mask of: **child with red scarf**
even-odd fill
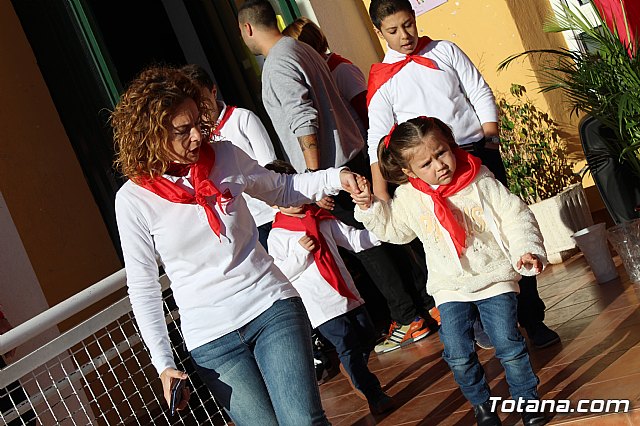
[[[419,36],[415,13],[409,0],[372,0],[368,10],[377,34],[387,42],[389,48],[382,62],[373,65],[369,74],[367,98],[369,120],[368,143],[374,195],[383,200],[390,200],[387,184],[380,173],[377,151],[378,143],[393,125],[423,114],[437,118],[451,126],[457,144],[480,159],[501,183],[508,187],[506,172],[501,158],[497,108],[492,91],[475,65],[455,43],[445,40],[433,40],[426,36]],[[523,277],[520,283],[518,320],[535,347],[544,348],[560,341],[559,335],[544,324],[545,306],[538,293],[536,277]],[[491,345],[481,331],[481,325],[477,322],[475,332],[478,345],[486,349]]]
[[[379,380],[367,367],[369,356],[375,345],[376,333],[363,301],[338,251],[338,246],[357,252],[379,245],[380,241],[367,230],[359,230],[338,220],[328,211],[312,204],[279,208],[280,212],[276,214],[268,240],[269,253],[273,256],[274,262],[289,280],[300,295],[307,311],[312,326],[334,345],[343,368],[358,394],[367,400],[372,413],[379,414],[393,409],[393,400],[382,390]],[[266,165],[267,169],[283,174],[296,174],[294,167],[285,161],[277,160]]]
[[[378,152],[381,173],[387,181],[400,185],[389,204],[373,197],[364,178],[359,182],[362,193],[354,198],[358,206],[354,216],[382,240],[402,245],[417,237],[423,242],[429,271],[427,290],[434,298],[441,315],[440,337],[444,347],[443,355],[463,393],[473,406],[479,425],[500,425],[500,420],[490,400],[490,391],[475,350],[472,328],[478,314],[504,368],[513,400],[524,399],[530,412],[522,412],[524,425],[541,425],[546,421],[540,412],[537,390],[538,379],[533,371],[525,342],[517,327],[517,305],[518,281],[522,275],[535,275],[541,271],[546,260],[541,235],[534,217],[529,208],[501,184],[478,159],[457,146],[451,129],[439,119],[424,116],[409,120],[392,129],[379,145]]]

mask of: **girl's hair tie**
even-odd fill
[[[389,132],[385,137],[384,139],[384,143],[385,149],[388,149],[391,138],[391,137],[397,126],[397,123],[394,123]]]

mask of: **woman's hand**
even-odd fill
[[[166,401],[169,406],[171,405],[171,390],[173,382],[181,379],[185,380],[189,377],[187,374],[181,371],[171,368],[166,368],[160,375],[161,380],[163,388],[163,393]],[[182,400],[176,408],[178,411],[182,410],[187,407],[190,396],[190,392],[189,387],[185,386],[182,391]]]
[[[351,194],[356,194],[360,193],[356,180],[359,175],[350,171],[349,169],[343,169],[340,173],[340,178],[343,189]]]
[[[365,210],[369,209],[373,201],[373,198],[371,192],[370,185],[366,178],[362,176],[357,176],[356,180],[360,193],[351,195],[354,203],[358,205],[360,209]]]
[[[538,273],[542,272],[543,266],[542,261],[535,255],[531,253],[526,253],[519,259],[516,265],[517,269],[520,269],[523,265],[527,270],[534,269]]]
[[[308,235],[304,235],[299,241],[299,244],[306,250],[310,252],[312,252],[316,250],[317,246],[315,239]]]

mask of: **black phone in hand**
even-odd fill
[[[183,379],[176,379],[172,384],[171,393],[170,408],[170,412],[172,416],[176,413],[177,409],[183,398],[183,389],[187,381]]]

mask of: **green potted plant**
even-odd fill
[[[637,41],[631,46],[622,42],[616,30],[610,30],[594,4],[597,20],[595,27],[582,12],[573,10],[564,4],[555,10],[555,15],[547,20],[544,27],[545,32],[561,32],[570,30],[575,34],[579,34],[587,49],[573,51],[566,49],[542,49],[530,50],[510,56],[499,65],[498,70],[502,70],[519,57],[531,55],[541,55],[544,62],[538,74],[542,76],[541,91],[561,90],[571,106],[572,113],[585,113],[595,118],[601,123],[615,132],[615,139],[608,144],[611,153],[630,168],[636,176],[640,178],[640,60]]]
[[[511,191],[528,204],[536,217],[542,232],[548,257],[551,263],[560,263],[577,250],[571,235],[578,230],[593,224],[586,198],[578,175],[573,172],[574,164],[567,158],[567,145],[559,136],[555,122],[544,112],[538,109],[528,97],[524,86],[512,83],[509,95],[498,95],[497,102],[500,120],[501,151]]]

